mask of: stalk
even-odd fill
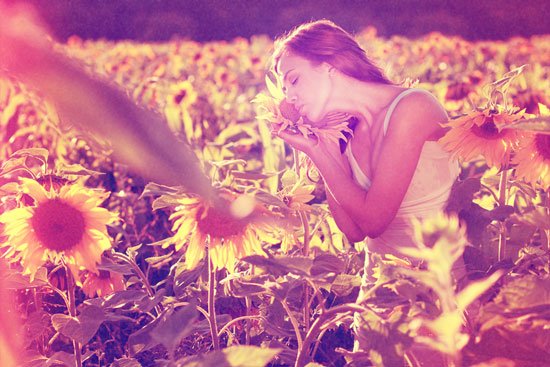
[[[115,251],[111,253],[115,259],[121,260],[129,264],[132,268],[136,275],[140,278],[142,282],[145,287],[149,297],[154,297],[154,292],[149,282],[147,276],[143,272],[136,262],[132,260],[129,256]],[[162,305],[155,305],[155,310],[158,317],[162,311]]]
[[[213,266],[211,256],[210,250],[208,250],[208,282],[209,286],[208,291],[208,307],[209,321],[211,331],[212,339],[214,350],[220,350],[218,331],[216,318],[215,305],[215,299],[216,277],[216,271]]]
[[[69,304],[68,310],[71,317],[76,317],[76,312],[75,289],[75,284],[73,276],[68,266],[65,265],[65,268],[67,280],[68,304]],[[82,367],[81,346],[79,342],[73,339],[73,343],[75,362],[76,367]]]
[[[504,259],[506,249],[507,235],[507,230],[506,225],[504,222],[500,224],[500,229],[498,251],[498,262]],[[505,206],[507,197],[506,193],[507,191],[507,170],[502,170],[501,174],[499,186],[499,206]]]

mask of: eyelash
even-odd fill
[[[297,83],[298,79],[298,77],[294,79],[291,83],[293,85],[295,85]]]

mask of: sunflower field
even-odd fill
[[[441,366],[548,366],[550,362],[550,94],[550,36],[472,42],[434,32],[416,39],[378,37],[374,28],[366,28],[355,37],[368,54],[382,66],[391,80],[430,91],[447,108],[450,130],[439,142],[460,160],[462,169],[444,214],[414,225],[418,247],[403,249],[403,253],[424,263],[418,268],[405,258],[374,255],[372,282],[363,285],[362,302],[357,303],[365,259],[364,242],[350,243],[340,232],[330,214],[320,176],[306,159],[272,135],[269,120],[278,87],[267,72],[274,41],[266,36],[202,43],[186,40],[157,43],[90,41],[73,37],[63,44],[54,44],[55,53],[82,71],[63,78],[48,77],[47,71],[32,74],[43,89],[8,72],[0,73],[0,256],[0,295],[6,305],[0,314],[0,359],[2,366],[310,366],[420,366],[407,352],[413,345],[441,358]],[[104,124],[110,115],[102,115],[102,98],[114,106],[111,115],[135,123],[122,126]],[[354,350],[353,323],[359,316],[366,350]],[[147,128],[162,126],[171,134],[168,140],[148,140]],[[451,267],[460,256],[465,259],[467,274],[461,279],[451,278]],[[192,153],[189,166],[177,164],[181,146]],[[78,80],[97,80],[96,88],[87,93],[79,87]],[[119,90],[125,102],[111,99],[108,88]],[[334,124],[332,134],[338,140],[346,124]],[[96,128],[83,129],[81,121],[92,119]],[[56,105],[74,106],[66,115]],[[214,193],[218,201],[208,200],[204,193]],[[178,176],[187,180],[178,186]]]

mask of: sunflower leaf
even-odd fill
[[[277,349],[260,347],[243,345],[238,346],[231,346],[220,351],[216,351],[201,355],[186,357],[177,361],[177,365],[189,367],[250,367],[252,360],[255,367],[262,367],[267,365],[281,350]]]
[[[510,124],[506,124],[502,126],[497,126],[498,130],[509,129],[522,130],[535,132],[541,134],[550,134],[550,116],[539,116],[534,118],[522,120]]]
[[[83,344],[85,344],[94,336],[98,329],[105,319],[105,313],[101,307],[83,304],[80,308],[80,314],[76,317],[74,317],[62,314],[55,314],[51,316],[52,324],[55,330],[66,336]]]
[[[163,314],[159,323],[151,332],[152,339],[164,345],[168,350],[172,354],[182,338],[189,334],[193,329],[193,325],[197,318],[198,314],[195,303],[193,302],[175,311]]]

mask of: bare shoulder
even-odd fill
[[[400,132],[407,133],[412,133],[427,140],[434,136],[437,136],[442,129],[440,124],[448,121],[448,116],[444,108],[435,97],[430,93],[420,91],[409,94],[402,98],[396,106],[391,116],[388,131],[390,133],[399,134]]]

